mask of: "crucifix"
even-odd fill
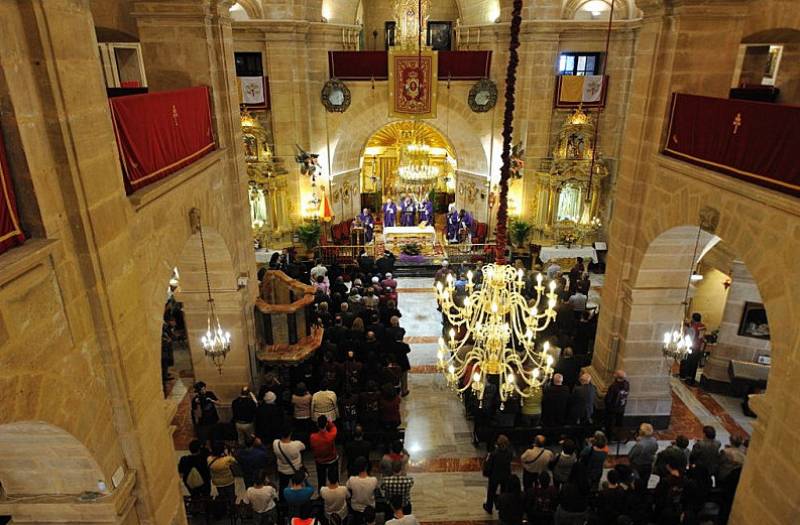
[[[737,134],[738,130],[742,123],[741,113],[737,113],[733,121],[732,120],[733,130],[733,135]]]

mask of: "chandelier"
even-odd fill
[[[436,283],[436,298],[450,326],[448,342],[439,340],[438,367],[446,377],[448,385],[460,392],[470,388],[481,401],[487,385],[496,382],[501,403],[513,395],[528,397],[534,395],[553,375],[553,360],[548,342],[537,346],[537,334],[543,330],[556,318],[556,283],[550,282],[546,294],[541,273],[536,276],[535,298],[529,301],[522,294],[525,283],[525,272],[505,263],[508,214],[508,182],[511,177],[511,151],[515,85],[521,22],[522,0],[513,0],[509,62],[507,71],[503,136],[503,161],[499,186],[499,202],[497,214],[496,262],[482,267],[483,278],[479,287],[473,283],[474,275],[469,271],[465,286],[466,296],[460,305],[454,296],[456,288],[453,276],[449,274],[445,283]],[[546,297],[546,305],[541,304]]]
[[[683,317],[680,324],[680,330],[668,331],[664,333],[663,340],[662,352],[665,358],[680,361],[684,360],[691,354],[694,343],[692,335],[686,332],[686,320],[688,316],[689,304],[689,292],[691,283],[699,279],[696,278],[695,266],[702,228],[698,227],[692,260],[690,273],[687,282],[684,299],[682,303],[683,309]]]
[[[223,330],[215,308],[215,303],[211,293],[210,281],[207,262],[202,225],[198,224],[203,259],[204,273],[207,286],[208,306],[207,331],[201,338],[204,353],[214,364],[217,368],[219,373],[222,374],[222,366],[228,353],[231,351],[231,333]]]
[[[400,152],[400,165],[398,168],[398,176],[405,185],[412,186],[429,185],[435,182],[440,173],[439,167],[432,165],[430,161],[432,150],[430,146],[418,141],[416,136],[414,142],[404,145]]]
[[[553,358],[549,353],[550,347],[547,341],[537,350],[536,336],[556,318],[556,283],[551,280],[546,294],[541,273],[536,276],[536,299],[529,302],[521,293],[524,286],[524,272],[506,264],[487,264],[482,269],[483,281],[477,289],[473,281],[474,276],[471,271],[467,273],[466,297],[460,306],[454,297],[455,287],[453,275],[449,273],[445,284],[438,282],[436,288],[437,299],[450,325],[449,341],[439,338],[438,367],[444,374],[450,387],[461,393],[470,387],[480,400],[490,376],[497,376],[501,402],[513,395],[527,397],[549,380],[553,372]],[[547,304],[543,308],[539,305],[546,296]],[[460,385],[460,379],[469,375],[467,379]]]

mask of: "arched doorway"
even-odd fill
[[[771,355],[770,336],[766,300],[762,299],[757,280],[736,252],[736,248],[720,237],[696,225],[674,226],[655,236],[646,247],[626,293],[619,353],[606,367],[626,370],[631,386],[626,413],[627,427],[646,421],[666,430],[658,438],[668,440],[682,434],[691,441],[703,438],[703,426],[713,427],[720,442],[725,446],[737,438],[749,439],[758,425],[749,409],[748,394],[762,394],[766,385]],[[695,332],[688,328],[686,333],[696,337],[697,349],[680,365],[662,355],[663,334],[680,329],[680,324],[696,313],[705,329]],[[722,511],[726,515],[730,512],[732,500],[726,500]],[[596,357],[594,367],[603,366]],[[730,479],[737,480],[741,470]]]
[[[457,163],[455,150],[445,136],[434,127],[424,122],[408,120],[390,122],[380,128],[367,139],[361,158],[361,173],[360,184],[361,206],[377,210],[388,197],[397,202],[404,194],[411,194],[418,201],[425,197],[431,197],[438,211],[443,211],[455,197],[455,182]]]

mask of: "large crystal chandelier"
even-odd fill
[[[680,361],[684,360],[691,354],[694,343],[692,336],[686,332],[686,320],[688,316],[689,306],[689,292],[691,283],[696,280],[696,276],[695,267],[702,228],[698,228],[692,259],[690,273],[687,282],[683,304],[683,317],[680,324],[680,330],[671,330],[664,333],[662,351],[665,358]]]
[[[480,400],[490,376],[498,376],[498,386],[501,400],[505,401],[510,395],[529,396],[551,378],[553,361],[548,343],[538,346],[536,337],[556,316],[556,283],[551,280],[546,294],[541,273],[536,276],[536,299],[529,301],[521,294],[525,284],[523,271],[507,264],[487,264],[482,270],[483,281],[479,287],[475,288],[473,272],[467,272],[466,296],[460,306],[454,296],[455,286],[452,274],[448,275],[446,284],[437,283],[437,299],[451,328],[448,341],[439,338],[438,367],[445,375],[450,386],[461,393],[471,387]],[[540,304],[546,296],[546,305]]]
[[[227,355],[231,349],[231,335],[229,331],[224,331],[219,320],[215,307],[215,303],[211,293],[210,281],[207,262],[202,225],[198,224],[198,228],[200,236],[202,254],[205,278],[207,286],[207,298],[208,307],[207,332],[201,337],[201,341],[205,355],[212,361],[221,375],[222,367]]]
[[[525,273],[505,263],[508,213],[508,182],[511,175],[511,150],[515,84],[521,21],[522,0],[513,0],[509,62],[507,71],[503,136],[503,164],[501,170],[496,242],[496,263],[484,266],[482,270],[483,279],[479,287],[473,283],[474,274],[467,275],[466,295],[461,305],[455,297],[455,284],[452,275],[448,275],[445,285],[439,282],[436,288],[437,300],[450,326],[448,342],[441,338],[437,364],[445,375],[449,385],[461,392],[470,387],[481,400],[488,383],[496,381],[501,402],[515,394],[521,397],[530,397],[549,380],[553,372],[553,358],[549,353],[549,343],[538,345],[537,335],[555,319],[556,283],[551,281],[546,292],[541,273],[536,277],[535,298],[529,301],[523,295]]]
[[[432,165],[430,161],[432,152],[430,146],[419,141],[415,138],[414,142],[403,146],[400,152],[400,161],[398,169],[398,176],[403,184],[409,186],[416,186],[433,184],[439,175],[440,171],[439,167]]]

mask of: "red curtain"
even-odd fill
[[[15,246],[22,244],[25,238],[21,228],[16,208],[16,203],[5,152],[5,146],[2,134],[2,130],[0,130],[0,254]]]
[[[126,190],[129,194],[147,185],[162,179],[188,165],[215,149],[215,145],[212,130],[208,87],[194,87],[186,89],[114,98],[110,100],[112,115],[125,178]]]
[[[341,80],[386,80],[388,76],[388,53],[384,51],[329,51],[329,72],[331,77],[335,77]],[[439,51],[438,56],[438,75],[440,80],[445,80],[449,77],[454,80],[475,80],[489,76],[491,61],[491,51]]]
[[[748,101],[724,99],[684,94],[674,94],[664,154],[702,166],[768,188],[800,197],[800,163],[796,160],[800,148],[800,107]]]

